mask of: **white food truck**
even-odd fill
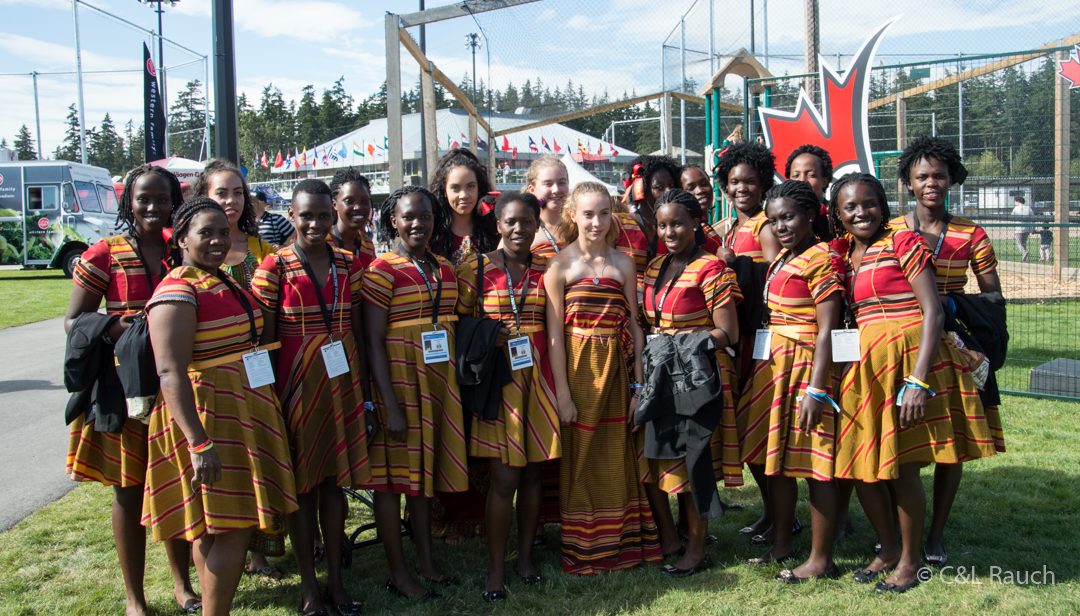
[[[79,257],[88,247],[100,239],[117,234],[116,224],[118,203],[108,171],[99,167],[59,160],[55,161],[20,161],[0,163],[0,265],[14,265],[61,268],[70,276]]]

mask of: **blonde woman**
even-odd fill
[[[531,163],[526,174],[526,191],[541,199],[540,228],[533,241],[532,252],[550,259],[566,245],[556,232],[565,201],[570,192],[568,173],[566,166],[555,155],[544,155]]]

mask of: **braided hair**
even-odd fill
[[[968,173],[966,168],[963,164],[959,153],[954,146],[943,138],[923,136],[916,139],[907,146],[899,158],[898,163],[898,175],[903,185],[910,188],[910,175],[912,167],[920,160],[936,159],[947,166],[950,180],[952,184],[961,184],[966,180]]]
[[[434,253],[451,261],[455,248],[453,244],[452,219],[449,202],[446,192],[446,185],[450,170],[456,167],[465,167],[474,173],[477,184],[477,202],[471,214],[472,232],[469,237],[476,251],[480,253],[490,252],[495,249],[499,241],[495,226],[494,215],[483,215],[480,201],[491,192],[491,186],[489,182],[486,169],[472,152],[465,148],[455,148],[443,155],[439,160],[429,183],[429,192],[437,197],[432,203],[435,208],[442,211],[436,218],[436,225],[429,243]]]
[[[770,202],[782,199],[790,199],[805,210],[812,223],[812,231],[819,241],[827,242],[833,240],[833,234],[829,224],[828,216],[820,215],[821,206],[815,191],[807,182],[799,180],[788,180],[769,189],[764,198],[764,206],[767,215],[767,208]]]
[[[708,239],[701,225],[704,214],[696,197],[687,191],[677,188],[667,191],[657,200],[655,207],[656,212],[664,205],[669,204],[676,204],[682,206],[686,211],[690,218],[698,221],[698,227],[695,231],[695,242],[697,246],[701,246],[707,243]]]
[[[667,171],[674,184],[678,186],[682,168],[670,156],[656,155],[640,155],[626,164],[625,169],[625,175],[632,180],[636,177],[640,177],[644,179],[645,194],[650,191],[652,177],[661,170]],[[629,199],[636,204],[641,202],[634,199],[631,192]],[[635,168],[640,164],[641,170],[635,175]]]
[[[209,197],[211,178],[218,173],[227,172],[233,173],[242,181],[244,206],[237,224],[239,230],[251,237],[259,237],[257,222],[254,215],[254,211],[251,201],[250,189],[239,168],[229,160],[215,158],[208,161],[204,169],[199,175],[193,187],[193,192],[196,196]]]
[[[876,198],[882,211],[881,227],[884,231],[890,228],[888,222],[891,217],[888,203],[883,185],[874,175],[866,173],[851,173],[843,176],[834,184],[829,205],[829,216],[837,237],[842,238],[849,235],[839,216],[839,196],[842,190],[851,185],[860,184],[869,186],[874,190]]]
[[[130,171],[124,183],[124,188],[118,203],[117,224],[120,229],[127,232],[133,231],[136,225],[136,221],[133,209],[133,191],[136,181],[144,175],[156,175],[162,177],[168,182],[170,191],[170,203],[171,207],[170,214],[164,225],[165,229],[171,225],[172,212],[184,201],[180,184],[176,176],[165,168],[144,164]]]
[[[433,229],[438,228],[444,219],[448,217],[441,207],[439,207],[437,197],[430,191],[420,186],[414,185],[407,185],[390,194],[381,205],[379,209],[380,213],[378,224],[381,233],[391,241],[399,236],[391,220],[394,215],[397,203],[402,198],[410,194],[420,194],[428,200],[431,206],[433,215]]]
[[[196,196],[185,202],[173,212],[173,230],[169,245],[170,252],[169,267],[179,267],[182,263],[182,256],[179,244],[179,238],[186,236],[193,218],[202,211],[215,210],[225,215],[224,210],[217,202],[210,198]]]
[[[818,146],[810,144],[804,144],[795,149],[788,157],[786,163],[784,177],[790,178],[792,165],[796,158],[803,154],[809,154],[817,158],[821,161],[824,182],[826,187],[833,181],[833,163],[830,155],[828,151]]]
[[[335,172],[329,184],[329,187],[333,198],[336,198],[340,189],[345,185],[349,183],[357,183],[364,187],[369,193],[371,192],[370,181],[360,171],[353,167],[340,169]]]
[[[773,187],[775,170],[775,155],[763,144],[752,142],[742,142],[731,145],[720,158],[716,166],[715,176],[726,195],[729,176],[732,170],[739,164],[746,164],[754,170],[759,178],[763,193]]]

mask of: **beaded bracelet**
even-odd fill
[[[188,452],[191,454],[202,454],[214,447],[212,440],[208,437],[207,439],[198,445],[194,446],[188,446]]]

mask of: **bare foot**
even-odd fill
[[[145,600],[141,601],[133,600],[129,599],[126,604],[125,611],[125,616],[149,616],[149,611],[147,605],[145,604]]]

